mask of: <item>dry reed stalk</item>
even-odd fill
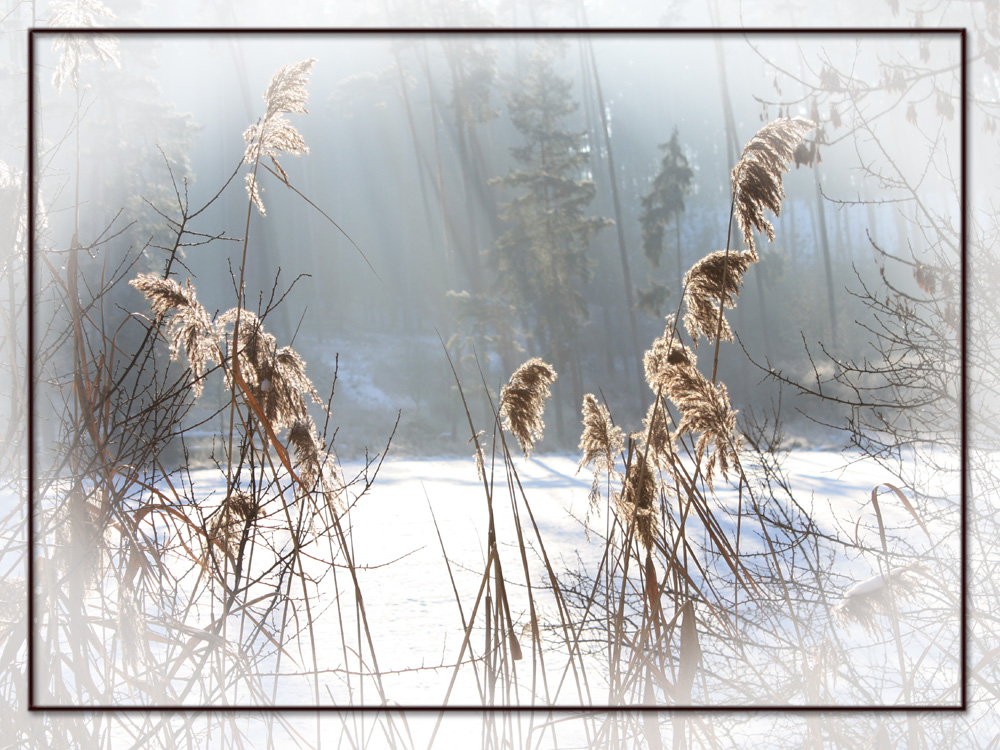
[[[550,386],[557,379],[557,374],[553,368],[538,358],[532,358],[520,366],[512,375],[508,383],[501,389],[499,414],[506,419],[508,428],[517,440],[525,456],[529,456],[536,439],[541,439],[544,432],[543,412],[545,399],[551,397]]]

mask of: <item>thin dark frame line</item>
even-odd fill
[[[75,712],[319,712],[348,710],[366,712],[444,711],[467,712],[573,712],[614,713],[642,711],[719,713],[758,712],[812,713],[816,712],[853,713],[967,712],[968,708],[967,626],[968,574],[967,546],[968,516],[968,392],[967,373],[968,341],[968,249],[967,234],[968,144],[968,68],[967,29],[963,27],[909,29],[825,27],[796,29],[773,27],[751,28],[562,27],[454,28],[431,27],[237,28],[130,27],[34,28],[28,29],[28,199],[28,250],[27,255],[28,313],[27,330],[29,349],[27,358],[28,440],[27,473],[28,529],[27,572],[28,598],[27,671],[28,711]],[[606,706],[594,705],[519,706],[427,705],[396,706],[280,705],[222,706],[213,705],[181,706],[85,706],[43,705],[35,703],[34,646],[35,597],[33,553],[35,537],[34,412],[35,381],[34,348],[35,161],[35,37],[67,34],[87,35],[250,36],[310,35],[315,36],[362,35],[472,35],[521,36],[582,35],[604,36],[623,35],[678,36],[688,35],[867,36],[923,36],[958,35],[960,51],[960,273],[961,305],[959,342],[960,376],[960,597],[962,604],[959,619],[960,699],[958,705],[777,705]]]
[[[963,713],[967,710],[958,705],[939,707],[932,705],[886,706],[876,705],[816,706],[789,704],[780,706],[764,705],[709,705],[659,706],[637,705],[633,706],[567,705],[484,706],[478,705],[367,705],[349,706],[327,705],[221,705],[204,705],[154,706],[129,705],[125,706],[36,706],[30,710],[57,713],[186,713],[191,712],[280,713],[328,711],[343,711],[376,713],[438,712],[442,711],[508,713],[526,712],[533,713],[632,713],[641,712],[674,713],[681,712],[714,713],[773,712],[792,713],[875,713],[903,714],[917,712]]]
[[[960,70],[961,116],[960,159],[961,168],[960,227],[961,265],[960,274],[961,304],[960,337],[959,349],[961,378],[960,385],[960,482],[961,486],[960,517],[960,590],[961,596],[959,658],[961,667],[960,704],[964,710],[968,710],[967,640],[968,636],[968,585],[967,520],[969,491],[968,458],[968,322],[969,311],[967,302],[968,294],[968,207],[967,203],[968,181],[968,65],[967,32],[964,28],[960,34],[961,65]]]
[[[26,490],[28,530],[27,537],[27,638],[27,660],[26,677],[29,711],[36,710],[35,697],[34,661],[35,631],[35,589],[33,553],[34,549],[35,515],[34,491],[35,487],[34,464],[35,427],[34,412],[35,365],[34,361],[35,341],[34,288],[35,284],[34,257],[36,191],[35,186],[35,44],[34,34],[29,31],[27,49],[28,60],[27,83],[27,110],[28,114],[27,137],[28,166],[27,187],[29,193],[27,202],[28,242],[26,258],[28,298],[27,333],[28,345],[26,361],[27,389],[27,485]]]
[[[298,35],[321,36],[348,34],[353,35],[492,35],[500,36],[521,35],[593,35],[597,36],[620,35],[736,35],[803,35],[807,36],[838,35],[887,36],[962,35],[967,30],[963,27],[916,28],[814,27],[795,29],[776,27],[717,28],[705,27],[678,28],[642,27],[420,27],[414,26],[392,27],[209,27],[191,28],[167,27],[32,27],[28,33],[42,35],[56,34],[105,35],[224,35],[247,36]]]

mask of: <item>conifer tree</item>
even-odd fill
[[[677,279],[679,293],[683,272],[683,264],[680,255],[680,216],[685,211],[684,196],[689,192],[693,171],[679,143],[676,127],[669,142],[659,146],[663,154],[658,172],[653,181],[650,191],[641,199],[642,211],[640,216],[643,252],[653,268],[658,268],[663,251],[663,240],[666,227],[673,221],[677,230]],[[661,312],[660,308],[666,299],[666,287],[655,282],[649,288],[639,291],[639,306],[652,314],[659,316]]]
[[[519,168],[492,182],[517,192],[513,200],[502,205],[501,217],[509,228],[497,241],[491,254],[500,292],[522,311],[523,323],[534,340],[530,350],[554,363],[557,370],[570,372],[575,391],[580,389],[579,364],[571,357],[588,309],[582,290],[589,277],[587,254],[594,233],[611,223],[608,219],[584,215],[595,194],[594,182],[582,178],[587,157],[585,132],[566,129],[565,120],[579,108],[571,96],[572,82],[557,76],[551,51],[536,49],[525,75],[508,96],[509,113],[514,126],[524,138],[524,145],[510,149]]]

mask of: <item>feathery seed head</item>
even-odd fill
[[[579,445],[583,455],[579,463],[580,468],[595,462],[595,471],[608,470],[614,465],[614,456],[621,451],[624,441],[623,432],[620,427],[614,425],[607,407],[599,402],[593,394],[585,394],[583,401],[582,413],[583,431]]]
[[[95,59],[103,63],[110,63],[119,68],[121,64],[117,38],[108,34],[67,34],[57,36],[53,42],[53,52],[61,53],[52,78],[54,86],[59,93],[68,80],[75,88],[79,81],[79,68],[82,61]],[[116,16],[110,9],[98,0],[63,0],[52,4],[52,11],[48,20],[48,26],[67,28],[99,28],[101,19],[113,20]]]
[[[919,591],[920,574],[926,574],[926,570],[921,564],[913,564],[893,570],[887,575],[878,575],[859,582],[848,589],[832,611],[835,617],[842,623],[857,622],[870,632],[875,630],[878,617],[890,614],[893,595],[898,602],[910,599]]]
[[[647,551],[651,551],[659,526],[657,502],[659,487],[655,471],[640,448],[633,453],[631,464],[627,468],[621,492],[615,492],[614,499],[618,511],[626,521],[636,524],[633,533]]]
[[[646,380],[651,389],[656,393],[667,391],[669,380],[673,371],[680,367],[694,367],[696,362],[695,353],[689,348],[678,341],[677,336],[673,329],[673,316],[668,319],[667,329],[663,335],[654,340],[649,349],[644,353],[643,362]]]
[[[717,469],[727,479],[730,466],[738,463],[738,452],[741,440],[736,431],[736,420],[737,412],[731,408],[726,386],[720,383],[713,385],[706,380],[706,387],[700,396],[691,398],[688,402],[681,421],[678,425],[677,434],[681,435],[687,432],[700,432],[695,448],[696,454],[699,458],[707,454],[704,472],[710,488],[713,488],[713,479]]]
[[[499,414],[507,420],[507,427],[513,433],[526,457],[530,455],[535,439],[541,439],[544,431],[544,422],[542,418],[544,410],[544,400],[551,396],[550,387],[557,377],[555,370],[539,358],[532,358],[520,366],[512,375],[508,383],[501,389]]]
[[[262,321],[251,311],[243,309],[240,315],[240,329],[235,339],[238,348],[240,371],[251,393],[275,431],[307,416],[307,408],[304,396],[309,393],[315,402],[320,402],[319,396],[306,373],[306,362],[290,347],[276,348],[276,337],[264,331]],[[236,321],[238,309],[234,307],[221,316],[216,324],[220,337],[225,335],[226,326]]]
[[[283,66],[276,71],[268,85],[263,96],[266,107],[266,116],[269,117],[277,113],[307,113],[306,104],[308,96],[307,85],[312,70],[317,60],[313,58],[295,63],[290,63]]]
[[[343,498],[344,484],[334,456],[326,451],[317,434],[316,427],[312,418],[307,415],[291,423],[289,428],[288,439],[295,452],[296,470],[299,482],[297,493],[320,492],[333,512],[342,511],[344,507]]]
[[[307,84],[315,59],[283,65],[272,77],[264,93],[266,111],[263,118],[249,127],[244,133],[244,139],[247,145],[244,156],[244,163],[254,165],[263,156],[267,156],[281,179],[288,185],[288,176],[277,160],[278,153],[282,152],[296,156],[309,151],[300,133],[283,115],[287,113],[307,113],[305,106],[308,97]],[[261,215],[265,214],[255,173],[250,173],[246,178],[246,186],[248,194]]]
[[[193,389],[196,397],[200,395],[204,386],[203,376],[209,362],[219,362],[219,343],[216,330],[206,310],[197,300],[195,290],[188,279],[185,288],[172,279],[160,277],[154,274],[140,274],[129,284],[146,296],[158,324],[167,314],[173,314],[167,333],[170,340],[170,350],[171,358],[179,361],[179,351],[184,348],[194,380]]]
[[[253,522],[256,518],[258,509],[256,501],[250,494],[243,490],[235,490],[224,501],[214,517],[209,527],[209,534],[211,538],[223,546],[228,553],[235,556],[238,550],[244,526],[249,522]]]
[[[584,427],[578,448],[584,453],[578,465],[578,471],[588,464],[594,463],[593,482],[589,497],[591,507],[596,508],[600,499],[600,480],[603,472],[610,478],[614,471],[615,455],[621,451],[624,443],[624,437],[622,429],[615,425],[607,408],[597,400],[593,394],[585,394],[582,409]]]
[[[701,259],[690,268],[684,279],[686,313],[683,324],[697,347],[698,335],[704,335],[710,342],[714,341],[720,323],[720,298],[724,307],[733,308],[743,283],[743,277],[757,257],[752,251],[739,252],[720,250],[711,253]],[[722,340],[733,341],[732,331],[723,315],[719,335]]]
[[[250,172],[246,174],[244,179],[248,195],[257,209],[261,216],[266,216],[266,210],[262,201],[261,194],[264,190],[259,184],[254,173]]]
[[[666,408],[662,402],[656,401],[648,407],[647,413],[642,422],[643,426],[642,430],[631,436],[645,453],[649,461],[659,468],[667,468],[670,464],[670,458],[673,453],[673,443],[668,424]]]
[[[748,250],[756,261],[753,231],[764,232],[770,241],[774,239],[773,225],[763,217],[765,209],[771,211],[775,216],[779,215],[782,200],[785,194],[782,184],[782,174],[787,171],[794,157],[796,148],[804,134],[815,128],[815,123],[805,118],[779,118],[763,126],[747,144],[732,174],[736,218]]]
[[[707,453],[704,473],[710,487],[713,487],[714,476],[717,470],[726,478],[731,465],[738,463],[739,437],[736,433],[736,411],[732,410],[726,386],[722,383],[713,384],[706,379],[697,368],[683,365],[671,370],[665,391],[682,415],[674,434],[679,437],[686,433],[700,433],[694,449],[699,462]]]

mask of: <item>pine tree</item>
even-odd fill
[[[658,147],[663,153],[659,171],[653,181],[650,191],[641,199],[642,211],[640,217],[643,251],[653,268],[658,268],[663,251],[663,238],[666,227],[673,221],[677,229],[677,276],[679,293],[683,270],[683,264],[680,255],[680,217],[685,210],[684,197],[689,191],[693,172],[679,142],[677,129],[675,127],[670,141]],[[639,291],[639,304],[642,309],[657,316],[661,314],[661,308],[667,297],[666,287],[654,281],[650,288]]]
[[[509,114],[514,125],[526,142],[510,151],[522,168],[492,182],[518,192],[511,201],[502,205],[501,217],[509,227],[494,245],[492,260],[500,292],[522,311],[523,322],[535,340],[529,349],[555,363],[557,371],[569,370],[576,391],[579,387],[579,365],[571,356],[588,312],[582,289],[589,278],[588,248],[594,234],[612,221],[583,214],[595,195],[595,183],[582,177],[587,156],[586,133],[565,129],[564,120],[579,108],[571,96],[572,82],[557,76],[551,52],[537,48],[525,75],[508,98]]]

